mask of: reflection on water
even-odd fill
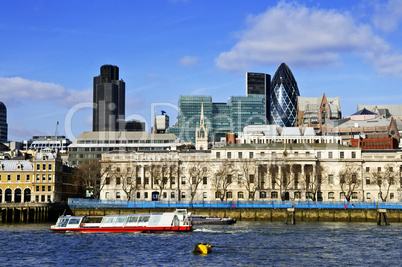
[[[0,260],[0,265],[47,265],[102,266],[111,265],[116,266],[139,265],[189,266],[193,265],[216,266],[246,266],[253,265],[276,266],[316,266],[363,265],[370,266],[379,265],[400,266],[402,242],[402,224],[393,224],[389,226],[378,226],[374,223],[309,223],[303,222],[292,225],[276,222],[241,222],[227,226],[210,225],[206,226],[200,225],[191,233],[164,233],[154,234],[132,233],[89,233],[85,234],[73,233],[64,234],[51,232],[48,224],[4,224],[0,226],[0,245],[2,249]],[[203,256],[192,254],[192,248],[199,242],[214,244],[213,253]]]

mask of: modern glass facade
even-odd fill
[[[246,95],[248,96],[254,94],[265,95],[265,104],[266,102],[265,111],[266,122],[268,125],[270,118],[270,92],[271,76],[268,74],[263,73],[259,73],[247,72],[246,75]]]
[[[291,71],[288,66],[283,62],[278,68],[274,75],[271,83],[270,106],[270,124],[274,124],[283,127],[289,127],[294,126],[296,121],[297,115],[297,97],[300,96],[296,81]]]
[[[7,142],[8,136],[8,132],[7,115],[7,110],[5,105],[1,102],[0,103],[0,142]]]
[[[195,134],[196,128],[200,120],[201,106],[203,102],[204,108],[204,113],[205,123],[208,127],[210,140],[219,140],[220,137],[224,137],[226,133],[237,133],[242,132],[244,127],[248,125],[260,125],[265,124],[265,95],[251,95],[244,97],[231,97],[227,103],[212,103],[212,96],[180,96],[179,101],[179,113],[178,120],[175,125],[167,130],[167,133],[173,133],[186,142],[195,142]]]

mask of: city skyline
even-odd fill
[[[126,120],[139,119],[147,122],[146,131],[151,129],[153,112],[159,113],[162,108],[169,115],[171,126],[176,120],[175,108],[181,95],[211,95],[216,102],[226,102],[230,96],[245,96],[246,72],[258,72],[273,75],[280,63],[285,62],[291,69],[302,97],[318,97],[325,93],[329,97],[340,97],[343,117],[356,112],[357,105],[401,104],[402,94],[398,91],[402,76],[402,57],[400,24],[402,16],[402,0],[380,1],[337,1],[333,3],[316,3],[310,0],[300,4],[288,1],[256,1],[252,4],[241,1],[203,2],[165,0],[156,3],[121,1],[105,10],[102,3],[71,1],[67,2],[23,1],[2,3],[4,14],[0,20],[0,31],[5,38],[0,44],[3,53],[0,59],[0,101],[7,106],[8,139],[15,141],[30,139],[34,135],[53,135],[59,120],[58,134],[72,138],[92,129],[92,87],[93,77],[99,74],[99,67],[106,64],[117,65],[120,70],[120,77],[126,84]],[[67,130],[65,123],[70,117],[71,124]]]

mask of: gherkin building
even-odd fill
[[[294,126],[296,121],[297,115],[297,97],[300,95],[296,81],[291,71],[288,66],[283,62],[278,68],[275,73],[271,82],[270,103],[270,123],[276,125],[283,127],[290,127]]]

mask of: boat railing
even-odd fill
[[[281,201],[277,200],[231,201],[171,201],[138,201],[116,200],[101,200],[91,199],[70,198],[68,202],[69,208],[153,208],[291,208],[293,207],[298,208],[341,209],[353,208],[360,209],[402,209],[402,202],[385,202],[349,201],[313,201],[309,200],[305,201]]]

